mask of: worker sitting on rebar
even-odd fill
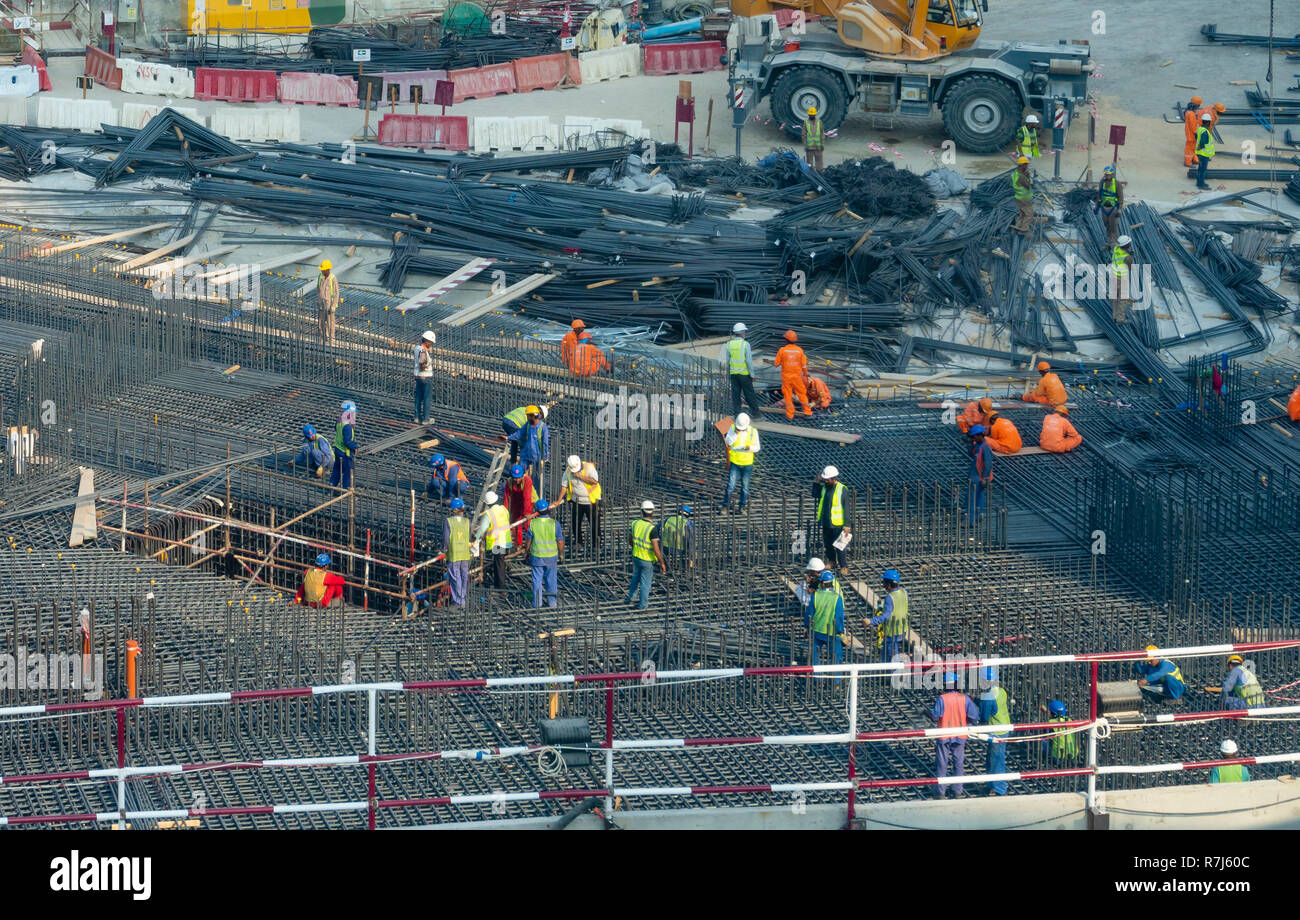
[[[1266,698],[1262,687],[1254,671],[1254,662],[1244,662],[1242,656],[1234,654],[1227,659],[1228,672],[1220,690],[1220,700],[1223,708],[1227,710],[1242,710],[1266,705]]]
[[[590,377],[611,368],[611,364],[604,352],[589,339],[578,342],[575,348],[571,370],[577,377]]]
[[[1058,763],[1070,763],[1077,759],[1080,750],[1074,728],[1054,728],[1050,737],[1042,740],[1042,747],[1047,757]],[[1059,700],[1050,700],[1048,707],[1049,717],[1048,721],[1052,723],[1061,723],[1069,721],[1066,704]]]
[[[590,338],[590,334],[586,331],[584,322],[580,319],[574,319],[571,324],[571,330],[565,334],[561,341],[561,355],[562,361],[570,370],[574,370],[574,360],[577,347],[580,342]]]
[[[839,664],[842,659],[842,643],[840,638],[845,628],[844,607],[843,598],[834,590],[835,576],[831,571],[824,571],[819,575],[818,588],[805,609],[805,625],[811,627],[812,637],[811,663],[815,665],[819,663],[818,649],[823,648],[833,663]]]
[[[1179,666],[1167,659],[1161,659],[1158,655],[1158,646],[1150,645],[1145,648],[1149,656],[1143,661],[1135,662],[1134,669],[1138,676],[1137,682],[1141,691],[1156,699],[1165,700],[1176,700],[1182,697],[1187,687]]]
[[[1050,365],[1046,360],[1037,362],[1036,368],[1040,375],[1040,380],[1037,386],[1033,391],[1022,396],[1022,401],[1035,402],[1052,406],[1066,405],[1067,400],[1066,391],[1058,375],[1051,371]]]
[[[432,472],[425,491],[427,497],[445,500],[465,496],[469,482],[460,464],[453,460],[447,460],[442,454],[435,454],[430,460]]]
[[[819,377],[809,374],[805,369],[804,378],[804,383],[806,391],[812,404],[814,410],[829,410],[832,402],[832,398],[828,384]]]
[[[986,442],[996,452],[1006,454],[1016,454],[1023,446],[1023,442],[1017,428],[1008,420],[995,411],[990,411],[985,424],[987,429]]]
[[[1082,437],[1068,419],[1069,410],[1063,406],[1059,406],[1044,418],[1039,442],[1042,449],[1054,453],[1065,453],[1079,446],[1082,442]]]
[[[961,414],[956,419],[956,423],[962,434],[968,434],[971,427],[975,425],[986,426],[988,417],[993,411],[992,399],[986,397],[968,403]]]
[[[1101,216],[1107,233],[1107,242],[1116,241],[1119,215],[1124,206],[1123,183],[1117,182],[1114,164],[1108,164],[1103,171],[1103,176],[1099,183],[1094,212]]]
[[[307,424],[302,427],[303,443],[299,453],[293,460],[287,461],[286,466],[311,463],[309,464],[317,478],[323,478],[326,472],[331,471],[335,461],[334,451],[328,438],[316,432],[313,425]]]
[[[308,606],[320,608],[332,606],[336,600],[341,606],[345,581],[341,575],[328,571],[332,559],[328,553],[321,553],[316,558],[316,565],[304,573],[303,580],[295,595],[294,602]]]

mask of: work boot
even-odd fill
[[[807,418],[812,418],[813,414],[812,410],[809,408],[804,410],[803,415]]]
[[[841,575],[845,576],[849,576],[849,568],[846,566],[844,566],[839,569]]]

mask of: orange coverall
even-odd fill
[[[956,423],[963,434],[967,433],[972,426],[976,425],[987,426],[987,420],[982,411],[979,409],[978,400],[968,403],[963,412],[957,419]]]
[[[989,432],[986,436],[986,441],[994,451],[1006,454],[1013,454],[1019,451],[1023,445],[1022,438],[1013,423],[994,412],[989,419]]]
[[[793,419],[795,414],[792,393],[798,396],[805,416],[811,416],[812,413],[804,380],[807,361],[803,351],[797,344],[789,343],[778,350],[773,363],[781,369],[782,381],[782,390],[785,406],[786,419]]]
[[[591,338],[590,334],[585,330],[578,332],[571,330],[561,339],[561,356],[563,362],[570,370],[574,370],[576,350],[579,342]]]
[[[1060,378],[1053,371],[1043,374],[1036,389],[1032,392],[1023,396],[1023,401],[1030,401],[1055,406],[1064,405],[1067,401],[1065,390]]]
[[[1082,438],[1067,418],[1057,413],[1051,413],[1044,420],[1040,440],[1040,445],[1044,450],[1055,453],[1062,453],[1070,451],[1081,444]]]
[[[608,370],[610,365],[603,353],[593,344],[589,341],[584,340],[578,344],[575,353],[573,364],[571,368],[574,374],[580,377],[592,376],[603,370]]]
[[[815,407],[821,409],[829,409],[832,399],[828,386],[825,381],[811,375],[806,375],[804,381],[810,400]]]
[[[1288,401],[1288,412],[1289,418],[1293,421],[1300,422],[1300,386],[1298,386],[1292,393]]]
[[[1200,125],[1200,113],[1194,109],[1190,108],[1184,114],[1185,137],[1184,158],[1185,166],[1197,166],[1197,158],[1195,151],[1196,135]]]

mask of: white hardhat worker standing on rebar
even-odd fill
[[[641,518],[632,522],[629,529],[628,542],[633,554],[633,572],[625,602],[630,604],[639,591],[638,609],[647,608],[654,575],[655,562],[666,575],[666,564],[662,551],[660,536],[660,526],[654,522],[655,504],[649,500],[644,500],[641,505]]]
[[[572,508],[571,531],[573,546],[580,546],[583,539],[583,526],[586,522],[592,549],[597,549],[599,542],[599,506],[601,490],[597,468],[591,461],[583,461],[578,454],[567,456],[566,468],[561,480],[561,500],[569,502]]]
[[[832,465],[827,465],[815,480],[810,492],[816,504],[816,517],[822,528],[825,558],[830,566],[838,568],[841,574],[848,575],[846,544],[841,547],[836,545],[845,531],[846,514],[844,485],[838,482],[838,469]]]
[[[761,448],[758,431],[752,427],[750,417],[744,412],[738,414],[724,438],[727,447],[729,466],[728,477],[722,501],[724,514],[730,511],[731,494],[736,490],[738,482],[740,491],[738,511],[743,511],[747,505],[750,489],[750,482],[754,465],[754,456]]]
[[[500,502],[499,497],[495,491],[487,491],[483,497],[485,509],[476,529],[473,546],[476,550],[482,540],[486,549],[492,553],[491,563],[494,588],[507,588],[506,557],[512,547],[512,534],[509,526],[510,520],[508,511]],[[487,566],[485,561],[483,576],[485,583],[487,578]]]
[[[721,347],[720,359],[727,368],[730,377],[732,401],[732,416],[738,414],[742,406],[742,394],[752,413],[757,414],[760,410],[752,379],[753,363],[751,347],[745,339],[747,328],[745,324],[738,322],[732,328],[733,337]]]
[[[427,330],[422,333],[421,338],[414,351],[415,401],[415,424],[427,424],[433,422],[430,415],[433,368],[431,349],[437,338],[433,331]]]
[[[1016,155],[1032,159],[1040,157],[1038,129],[1039,129],[1039,117],[1035,114],[1030,114],[1025,117],[1023,124],[1017,129],[1016,138]]]

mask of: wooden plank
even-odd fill
[[[119,267],[120,270],[125,271],[140,267],[187,246],[195,239],[198,233],[191,233],[179,239],[122,263]]]
[[[157,279],[168,277],[188,265],[210,261],[215,258],[235,251],[240,247],[233,245],[229,245],[186,256],[159,264],[146,266],[139,270],[137,274]]]
[[[493,294],[474,304],[464,308],[452,316],[442,321],[447,326],[461,326],[492,310],[503,306],[557,277],[552,273],[545,274],[535,273],[499,292]]]
[[[1037,446],[1025,446],[1015,453],[1011,454],[995,452],[996,458],[1001,458],[1018,456],[1037,455],[1052,453]]]
[[[174,226],[171,222],[163,222],[89,238],[74,242],[61,244],[47,248],[35,250],[32,255],[42,257],[72,251],[94,245],[138,236]]]
[[[92,468],[80,467],[80,476],[77,499],[69,542],[70,547],[82,546],[85,541],[97,538],[97,525],[94,496],[94,472]]]

